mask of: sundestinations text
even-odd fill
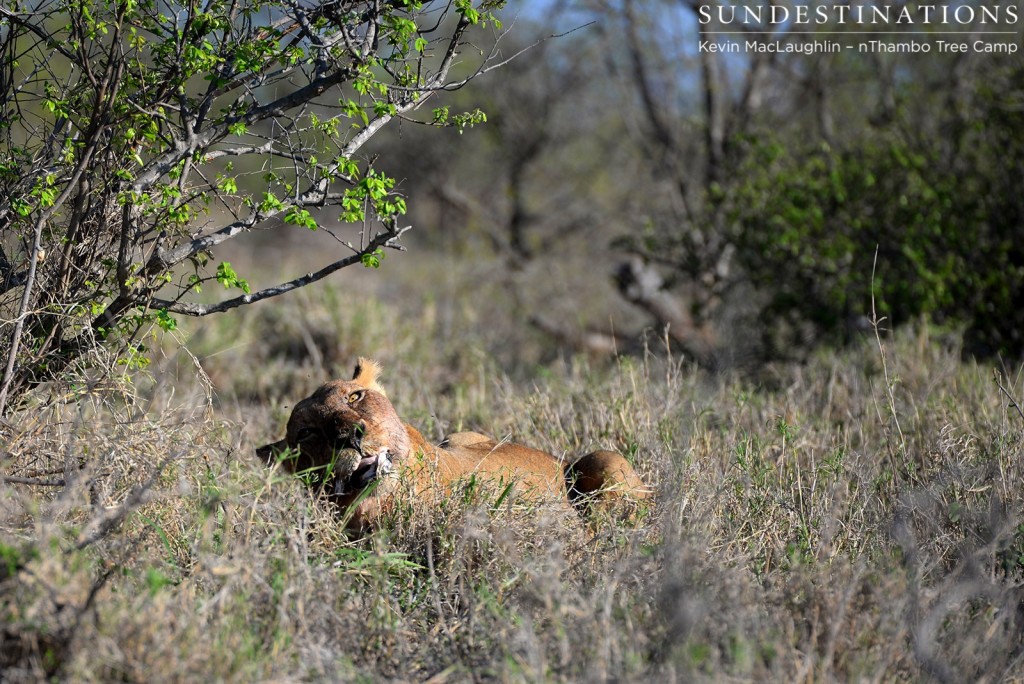
[[[995,5],[990,7],[966,5],[951,6],[926,4],[917,5],[824,4],[813,7],[804,5],[790,7],[772,4],[767,6],[717,5],[702,5],[698,7],[699,23],[704,26],[716,22],[722,25],[766,26],[792,23],[797,25],[850,24],[872,25],[887,24],[917,24],[968,25],[977,22],[981,24],[1013,25],[1019,22],[1018,5]]]

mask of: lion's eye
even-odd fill
[[[365,390],[359,390],[353,392],[349,394],[347,400],[349,404],[353,404],[357,403],[362,400],[365,394]]]

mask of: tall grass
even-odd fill
[[[957,347],[923,329],[885,340],[885,373],[877,343],[765,370],[757,379],[707,375],[660,351],[608,363],[572,357],[513,375],[502,373],[468,327],[453,344],[437,333],[447,323],[427,312],[416,319],[380,302],[346,303],[338,291],[263,308],[207,325],[190,345],[214,386],[211,394],[197,381],[192,358],[170,351],[128,395],[99,387],[72,400],[42,399],[3,427],[0,497],[0,666],[5,680],[148,681],[516,681],[873,680],[1002,681],[1024,677],[1024,419],[1007,402],[1024,394],[1020,375],[960,362]],[[399,511],[378,532],[364,539],[348,539],[335,512],[291,478],[257,463],[253,448],[280,436],[291,405],[325,379],[347,374],[356,354],[375,355],[386,367],[384,382],[400,414],[435,439],[455,429],[477,429],[561,454],[611,447],[627,455],[659,494],[640,522],[583,521],[561,509],[504,499],[470,485],[436,508]]]

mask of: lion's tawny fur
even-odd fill
[[[345,509],[356,503],[349,525],[362,530],[372,525],[375,517],[388,506],[400,487],[409,490],[417,502],[448,494],[452,484],[473,474],[478,482],[500,484],[513,482],[518,495],[532,499],[590,500],[596,497],[611,500],[623,497],[643,500],[651,495],[626,459],[613,451],[596,451],[568,464],[550,454],[512,442],[499,441],[478,432],[451,433],[439,446],[429,443],[416,428],[402,422],[378,381],[382,369],[376,362],[360,357],[352,379],[328,382],[297,404],[289,418],[285,439],[259,448],[256,453],[269,464],[288,449],[292,456],[281,463],[292,472],[323,473],[320,479],[329,496]],[[379,480],[370,496],[363,491],[371,480]]]

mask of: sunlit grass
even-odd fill
[[[134,412],[104,395],[19,416],[3,452],[3,475],[66,481],[66,486],[7,485],[0,489],[0,661],[9,680],[141,681],[290,680],[506,681],[895,680],[999,681],[1022,674],[1020,609],[1024,576],[1024,424],[986,367],[959,362],[957,349],[920,331],[885,339],[889,392],[874,339],[846,352],[819,353],[805,364],[767,369],[758,380],[709,376],[661,352],[610,362],[575,357],[505,374],[471,336],[448,342],[427,319],[404,318],[395,307],[371,301],[348,305],[336,299],[302,299],[210,322],[190,346],[214,384],[212,406],[184,355],[154,366],[151,381],[139,381]],[[611,447],[626,455],[657,492],[655,504],[633,525],[606,519],[587,524],[563,507],[534,505],[470,484],[439,505],[400,508],[372,537],[351,540],[336,513],[292,478],[258,463],[254,447],[280,437],[291,406],[325,379],[346,374],[358,354],[373,355],[385,365],[383,382],[401,415],[433,439],[458,428],[484,431],[561,454]],[[999,377],[1009,394],[1024,395],[1021,376]]]

